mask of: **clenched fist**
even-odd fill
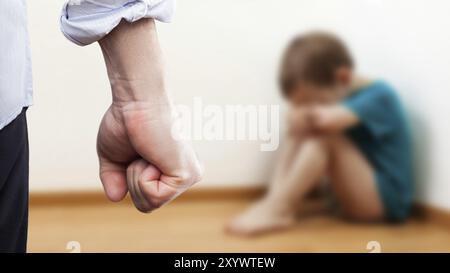
[[[97,148],[100,164],[100,177],[108,198],[113,201],[120,201],[129,190],[133,200],[138,209],[144,212],[148,212],[170,201],[201,179],[202,168],[190,144],[175,135],[176,131],[171,129],[175,122],[172,104],[165,90],[162,63],[155,27],[152,19],[140,21],[132,24],[122,22],[116,29],[99,42],[104,55],[113,96],[113,103],[106,112],[100,126],[98,135]]]

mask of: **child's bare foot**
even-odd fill
[[[231,221],[226,227],[226,231],[233,234],[247,236],[255,235],[276,230],[287,228],[295,224],[296,219],[294,211],[290,211],[282,210],[270,201],[263,199],[252,206],[243,213]]]

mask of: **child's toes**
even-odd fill
[[[243,236],[248,236],[251,234],[250,230],[247,229],[246,226],[241,223],[238,219],[234,219],[234,220],[228,223],[225,227],[225,232],[232,235]]]

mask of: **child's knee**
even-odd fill
[[[345,140],[345,136],[341,134],[322,134],[320,135],[316,135],[308,136],[308,137],[304,139],[303,144],[304,147],[308,147],[311,149],[329,149],[335,146],[337,146],[342,145],[342,144]]]
[[[331,134],[323,136],[322,135],[322,140],[326,145],[328,149],[332,152],[339,152],[340,150],[348,148],[348,147],[353,145],[346,135],[341,133],[336,133],[338,134]]]
[[[327,136],[313,135],[314,136],[309,136],[304,139],[302,145],[302,150],[304,151],[317,152],[323,152],[328,150],[329,146],[329,139]]]
[[[305,138],[302,144],[301,151],[317,159],[322,159],[326,161],[330,168],[334,168],[331,166],[334,165],[333,161],[336,157],[335,155],[340,153],[344,153],[347,145],[346,143],[347,141],[344,135],[340,134],[335,134],[333,135],[320,135],[312,136]]]

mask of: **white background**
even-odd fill
[[[360,71],[370,76],[387,79],[400,91],[410,114],[415,133],[419,197],[422,201],[450,209],[449,161],[450,145],[450,67],[450,2],[445,0],[277,0],[179,0],[175,21],[168,25],[159,25],[160,37],[166,60],[170,90],[176,102],[191,105],[193,96],[201,97],[204,103],[221,105],[232,104],[281,104],[276,85],[276,74],[279,57],[288,40],[297,33],[312,29],[322,29],[335,31],[347,40],[354,52]],[[31,150],[31,191],[47,191],[100,189],[95,150],[96,132],[102,115],[110,101],[109,87],[98,45],[81,48],[71,44],[59,33],[58,18],[63,1],[47,1],[29,0],[30,28],[34,61],[35,105],[29,110],[29,119]],[[259,152],[259,142],[196,141],[195,146],[205,164],[207,172],[202,186],[257,185],[267,182],[275,153]]]

